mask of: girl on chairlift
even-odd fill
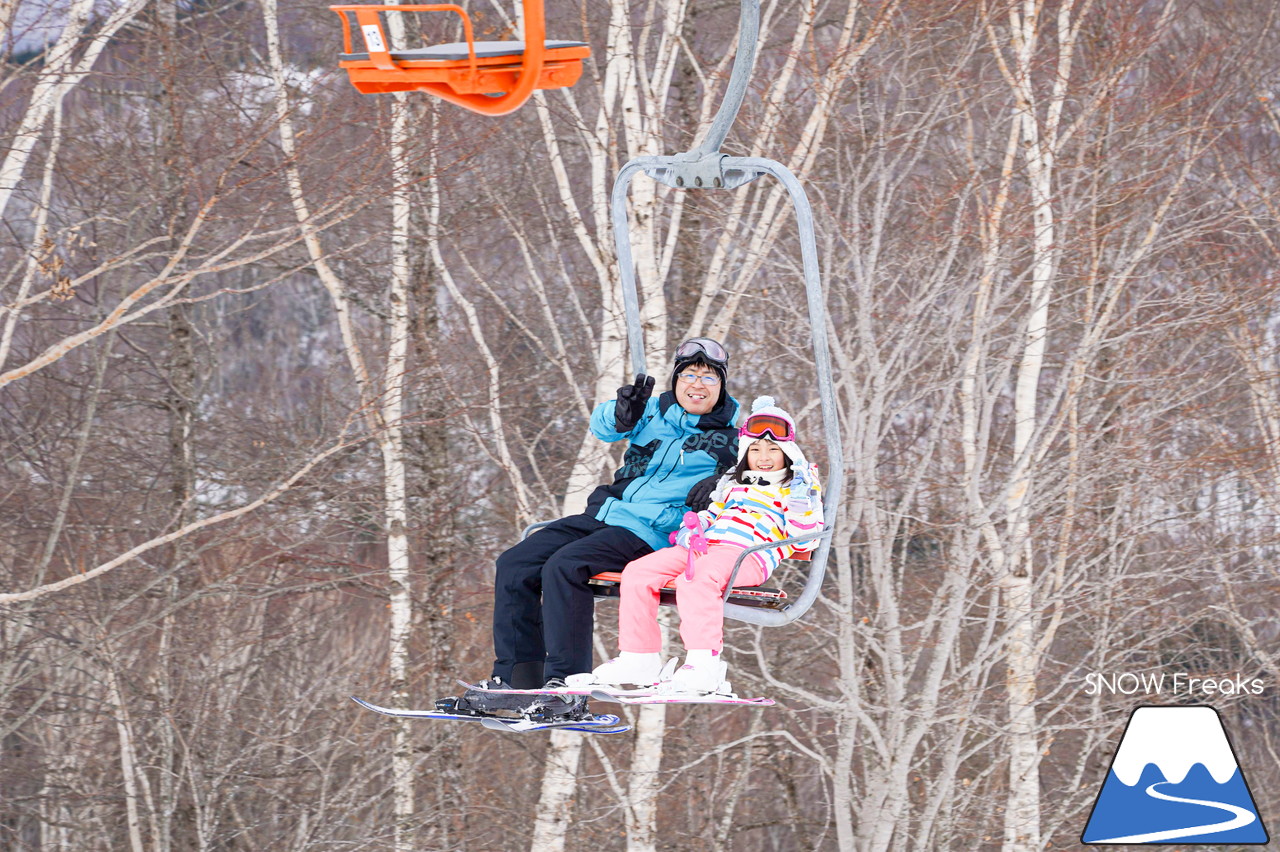
[[[672,537],[673,545],[628,563],[622,574],[619,619],[619,655],[591,672],[597,684],[659,686],[659,691],[678,693],[729,693],[723,656],[723,597],[734,566],[743,549],[822,530],[823,508],[816,467],[808,462],[796,442],[795,420],[766,395],[754,401],[752,410],[739,429],[738,466],[719,481],[706,511],[685,514],[685,523]],[[664,668],[660,655],[660,631],[656,620],[661,588],[674,577],[681,638],[686,650],[684,664],[660,684]],[[817,539],[758,550],[746,557],[733,581],[735,586],[762,585],[783,558],[817,549]]]

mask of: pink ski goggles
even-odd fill
[[[739,437],[762,438],[767,436],[776,441],[795,441],[795,431],[793,425],[785,418],[771,414],[755,414],[748,417],[739,430]]]

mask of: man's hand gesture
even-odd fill
[[[654,377],[639,373],[633,385],[625,385],[618,389],[615,410],[615,426],[617,431],[621,433],[629,432],[636,424],[642,416],[655,384]]]

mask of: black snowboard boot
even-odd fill
[[[532,696],[525,694],[519,694],[488,692],[476,689],[468,689],[462,695],[454,700],[454,712],[507,717],[517,717],[523,715],[524,708],[530,703]],[[501,678],[494,676],[476,685],[490,689],[512,689],[513,687]]]

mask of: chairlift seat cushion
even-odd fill
[[[390,51],[391,58],[396,61],[434,61],[451,62],[466,61],[469,57],[467,42],[458,42],[407,50]],[[517,62],[526,49],[524,41],[475,41],[474,48],[477,59],[488,59],[511,56]],[[546,40],[544,44],[547,51],[569,48],[582,48],[588,46],[584,42],[561,40]],[[340,54],[340,60],[357,62],[369,60],[369,54],[365,52]],[[547,59],[557,59],[552,54]]]
[[[730,594],[729,602],[744,606],[761,608],[780,609],[788,603],[787,594],[784,590],[765,587],[755,587],[735,586]],[[622,576],[622,572],[603,572],[593,576],[588,580],[596,597],[618,597]],[[660,602],[665,605],[675,605],[675,579],[666,583],[660,591]]]

